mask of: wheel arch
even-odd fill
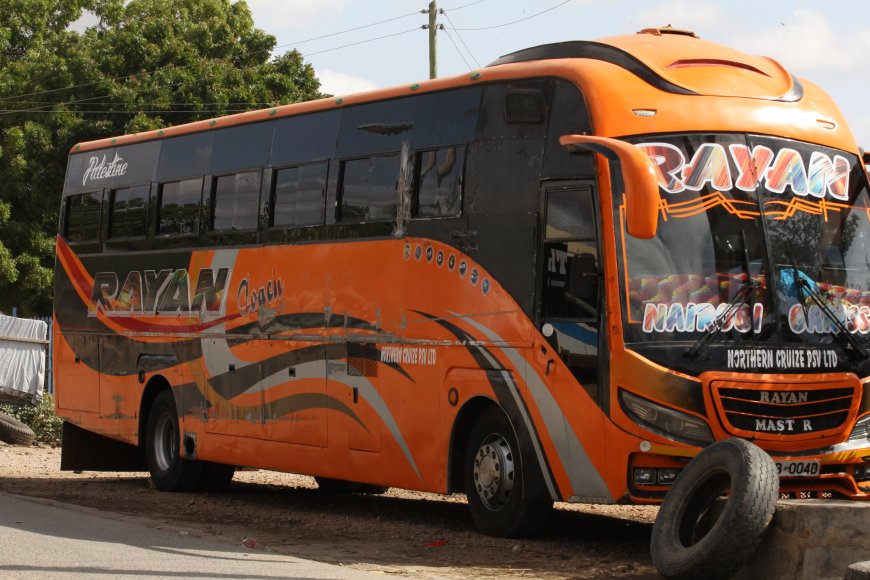
[[[168,380],[161,375],[156,375],[150,378],[144,390],[140,404],[139,420],[138,427],[138,441],[140,448],[144,444],[149,417],[150,412],[154,401],[160,393],[166,390],[171,390],[171,386]]]
[[[484,396],[476,396],[465,402],[458,413],[452,427],[449,445],[447,483],[447,493],[464,493],[465,489],[464,474],[465,448],[472,428],[476,421],[487,408],[496,407],[505,412],[495,400]]]

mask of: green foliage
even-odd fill
[[[60,444],[61,440],[63,420],[56,415],[52,395],[45,393],[39,405],[19,406],[0,405],[0,411],[11,415],[31,428],[36,436],[36,441],[49,444]]]
[[[74,143],[175,125],[235,112],[323,97],[313,70],[296,50],[272,57],[276,39],[256,28],[246,2],[223,0],[0,0],[0,172],[5,178],[0,193],[0,310],[8,311],[17,306],[21,316],[50,314],[54,244],[67,155]],[[99,23],[80,34],[69,28],[85,9],[98,17]]]

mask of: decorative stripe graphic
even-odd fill
[[[560,459],[569,477],[575,495],[598,501],[612,501],[608,487],[589,457],[550,391],[544,382],[530,366],[526,365],[522,355],[512,347],[496,347],[504,353],[516,368],[527,368],[526,382],[529,390],[537,404]],[[486,335],[492,341],[505,344],[504,340],[489,328],[466,315],[463,319]]]
[[[502,406],[515,409],[516,413],[522,420],[529,434],[530,443],[537,459],[545,483],[552,499],[556,501],[560,499],[554,483],[554,477],[542,449],[536,427],[529,417],[529,413],[522,398],[519,394],[519,390],[509,371],[484,347],[475,343],[479,341],[458,327],[441,318],[419,311],[413,311],[429,319],[445,328],[460,340],[482,369],[493,369],[498,371],[498,382],[490,376],[490,383]],[[454,317],[468,320],[464,316],[451,313]],[[523,368],[522,364],[515,368]]]

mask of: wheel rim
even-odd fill
[[[490,510],[498,510],[504,507],[510,499],[514,485],[515,465],[512,451],[508,442],[502,435],[493,434],[485,438],[478,450],[474,459],[473,474],[475,488],[482,503]]]
[[[174,462],[178,451],[179,444],[177,429],[175,423],[168,414],[163,413],[157,421],[153,436],[153,445],[157,467],[162,471],[168,471]]]

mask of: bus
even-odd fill
[[[687,463],[713,441],[748,438],[772,456],[779,470],[781,495],[798,498],[870,500],[870,201],[861,152],[835,103],[813,83],[795,77],[774,60],[740,53],[681,30],[661,28],[595,41],[564,42],[521,50],[465,75],[267,109],[75,145],[69,155],[57,240],[53,348],[57,412],[64,418],[63,469],[147,469],[158,490],[224,489],[238,466],[307,474],[329,489],[376,492],[390,486],[445,494],[466,493],[474,523],[487,534],[516,535],[537,527],[554,502],[659,504]]]

